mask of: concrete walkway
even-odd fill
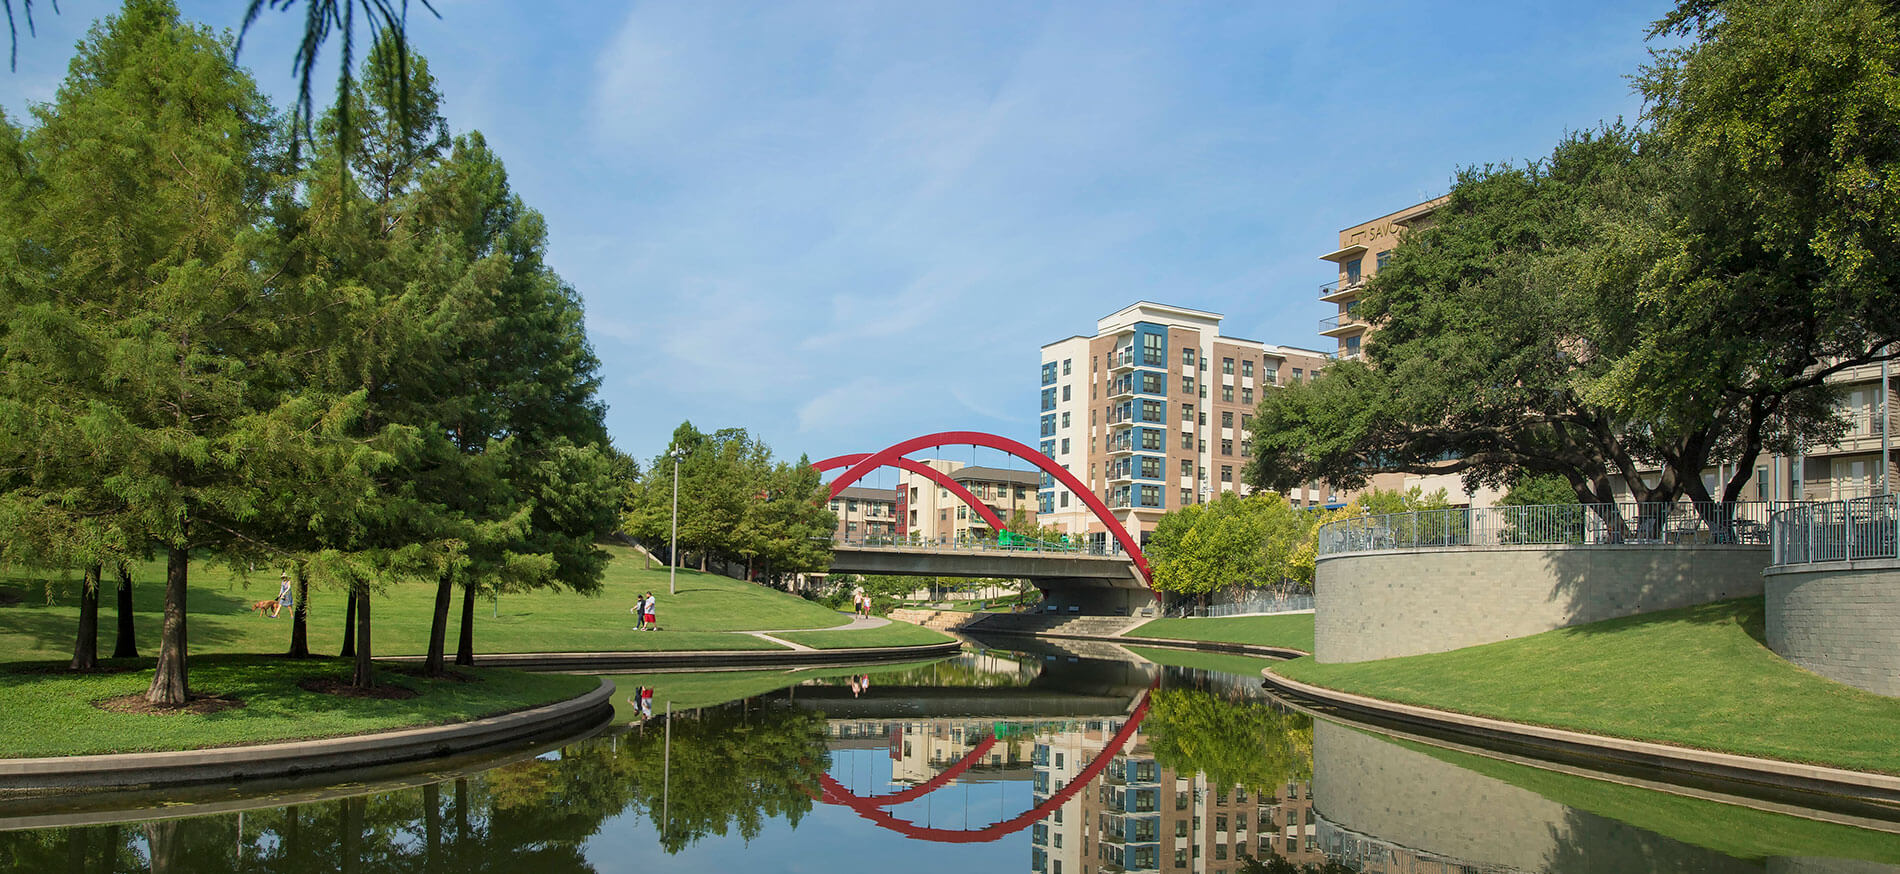
[[[792,633],[808,631],[851,631],[878,628],[889,624],[891,620],[880,617],[861,617],[853,615],[852,621],[842,626],[814,629],[788,629],[760,631],[730,632],[740,634],[746,634],[773,643],[787,647],[795,651],[812,652],[816,649],[774,636],[783,633]]]

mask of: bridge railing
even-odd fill
[[[1029,540],[1012,543],[1001,543],[995,540],[969,538],[940,541],[918,539],[895,535],[846,535],[830,537],[829,542],[835,547],[866,548],[906,548],[934,551],[1029,553],[1102,556],[1125,556],[1125,553],[1113,551],[1111,547],[1093,544],[1065,544],[1047,541]]]
[[[1770,543],[1769,517],[1775,509],[1795,505],[1764,502],[1657,503],[1647,502],[1454,508],[1354,517],[1327,522],[1319,528],[1316,549],[1318,557],[1379,550],[1528,545],[1614,546],[1721,544],[1732,545],[1760,545]]]
[[[1772,566],[1883,558],[1890,559],[1900,558],[1900,498],[1890,494],[1849,500],[1808,503],[1783,508],[1773,514],[1770,526],[1773,544]]]

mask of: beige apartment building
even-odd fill
[[[1326,353],[1221,335],[1222,314],[1141,300],[1098,320],[1094,335],[1071,337],[1042,346],[1040,449],[1093,491],[1130,532],[1143,537],[1168,510],[1206,501],[1224,491],[1248,492],[1242,480],[1251,445],[1249,428],[1262,392],[1318,374],[1329,358]],[[1105,546],[1111,543],[1105,528],[1069,488],[1051,477],[1042,477],[1037,494],[1039,523]],[[1287,496],[1299,506],[1321,506],[1329,497],[1315,484]]]
[[[1850,426],[1844,437],[1834,445],[1811,447],[1794,456],[1766,456],[1759,460],[1744,501],[1835,500],[1878,494],[1889,488],[1895,471],[1890,443],[1894,386],[1891,370],[1872,365],[1846,370],[1832,380],[1841,393],[1839,402]],[[1338,312],[1320,323],[1320,334],[1336,342],[1339,359],[1362,356],[1371,328],[1355,313],[1363,285],[1383,267],[1389,254],[1407,230],[1427,226],[1447,198],[1441,196],[1339,231],[1338,248],[1319,257],[1336,265],[1337,277],[1319,288],[1320,300],[1338,306]],[[1457,475],[1391,475],[1376,476],[1372,486],[1388,489],[1420,488],[1427,493],[1443,488],[1456,505],[1493,506],[1503,495],[1488,488],[1467,496]],[[1726,466],[1704,472],[1705,483],[1714,494],[1734,471]]]
[[[899,535],[934,543],[947,543],[994,536],[987,522],[947,489],[920,474],[900,470],[896,494]],[[926,459],[920,462],[947,474],[951,479],[971,492],[1007,524],[1017,512],[1033,518],[1038,477],[1037,472],[978,466],[967,466],[957,461]]]
[[[849,486],[829,502],[829,508],[839,520],[834,536],[848,540],[857,540],[863,537],[891,537],[896,533],[897,518],[896,505],[897,494],[894,490],[854,486]]]

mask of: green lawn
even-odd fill
[[[1778,657],[1762,643],[1763,601],[1749,598],[1596,623],[1452,652],[1350,664],[1320,665],[1309,657],[1275,665],[1274,672],[1303,682],[1406,703],[1521,722],[1762,757],[1900,774],[1900,699],[1878,696],[1821,678]]]
[[[901,622],[892,622],[882,627],[849,631],[809,631],[775,634],[774,637],[819,649],[842,649],[893,646],[924,645],[949,641],[952,637],[939,631]]]
[[[202,715],[189,713],[149,714],[109,712],[94,705],[94,701],[143,693],[151,681],[151,667],[119,673],[72,675],[55,670],[59,665],[16,665],[0,679],[0,758],[191,749],[348,735],[470,720],[571,698],[596,687],[597,677],[533,674],[509,670],[458,668],[456,672],[473,680],[430,680],[392,669],[380,670],[379,682],[416,690],[417,697],[398,700],[343,697],[301,689],[299,682],[313,677],[348,681],[352,665],[341,659],[292,660],[267,656],[216,655],[193,658],[190,669],[193,693],[236,697],[244,706]]]
[[[1310,653],[1313,648],[1313,613],[1298,613],[1261,616],[1160,619],[1153,620],[1123,635],[1127,637],[1193,640],[1271,646],[1295,649]]]
[[[1251,678],[1258,678],[1262,670],[1279,662],[1278,660],[1233,654],[1152,647],[1126,646],[1128,650],[1156,664],[1233,674]]]
[[[613,555],[601,593],[592,597],[554,590],[502,595],[498,603],[480,600],[475,609],[477,652],[769,649],[778,647],[748,635],[717,633],[744,630],[835,627],[848,619],[822,605],[751,583],[682,569],[678,575],[678,595],[668,595],[666,568],[642,569],[643,559],[631,549],[609,547]],[[288,614],[272,620],[248,610],[253,601],[275,597],[279,585],[274,568],[241,575],[208,561],[193,562],[188,602],[192,653],[277,653],[287,649],[290,625]],[[36,578],[16,568],[0,576],[0,662],[69,658],[77,621],[77,579]],[[381,656],[424,653],[434,589],[424,584],[394,584],[373,599],[375,651]],[[155,561],[136,567],[134,592],[140,655],[154,656],[162,609],[163,564]],[[310,600],[310,643],[313,653],[336,653],[341,645],[345,594],[334,590],[312,590]],[[641,591],[655,592],[662,632],[635,634],[629,609]],[[108,586],[101,611],[101,653],[110,654],[115,624],[112,589]]]

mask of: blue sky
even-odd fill
[[[1289,345],[1330,349],[1315,324],[1333,309],[1315,298],[1339,229],[1444,192],[1457,167],[1544,155],[1564,132],[1640,111],[1626,79],[1647,57],[1642,33],[1667,2],[1503,3],[637,3],[436,0],[440,21],[416,9],[412,38],[439,81],[452,127],[481,130],[505,160],[518,193],[550,219],[552,265],[583,294],[616,444],[649,459],[683,418],[705,429],[745,426],[784,456],[869,451],[927,431],[978,429],[1034,442],[1040,345],[1093,330],[1094,319],[1142,298],[1226,313],[1225,333]],[[28,102],[50,100],[83,29],[117,4],[64,0],[60,15],[37,3],[39,38],[22,40],[18,72],[0,75],[0,106],[17,119]],[[241,58],[282,105],[295,90],[288,66],[301,10],[265,16]],[[243,1],[182,2],[185,15],[221,28],[237,25]]]

